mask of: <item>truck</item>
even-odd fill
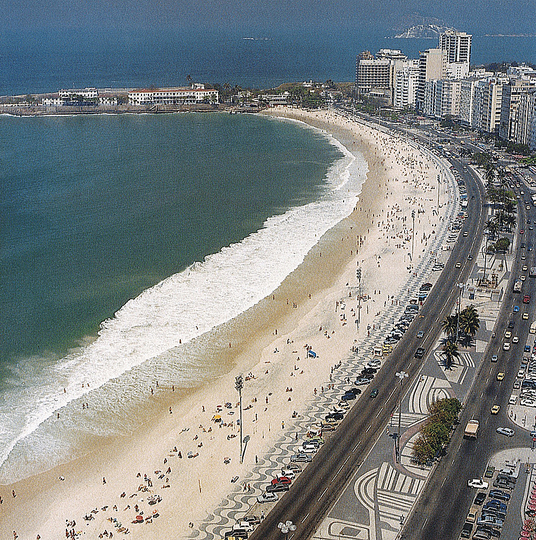
[[[464,434],[464,438],[476,439],[479,426],[479,421],[475,419],[470,419],[472,420],[469,420],[466,426]]]
[[[514,282],[513,288],[513,292],[516,293],[520,293],[522,289],[522,282],[520,279],[516,279]]]

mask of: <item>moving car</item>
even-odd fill
[[[491,362],[496,362],[498,361],[498,357],[495,353],[495,355],[492,355],[491,360]]]
[[[424,357],[425,349],[421,347],[417,348],[414,356],[416,357],[414,358],[418,358],[420,359]]]
[[[491,414],[496,415],[500,410],[500,406],[498,405],[493,405],[491,409]]]
[[[504,379],[505,375],[505,373],[504,372],[500,372],[498,373],[497,374],[496,378],[498,381],[502,381]]]
[[[498,427],[496,430],[497,433],[504,435],[508,437],[511,437],[515,435],[515,430],[511,428],[505,427]]]
[[[370,395],[370,398],[376,398],[378,394],[378,392],[379,392],[377,388],[376,388],[374,389],[373,389]]]
[[[508,342],[504,342],[503,346],[503,350],[505,351],[509,351],[510,349],[510,343]]]
[[[510,330],[506,330],[504,335],[505,339],[510,339],[512,335],[512,332]]]
[[[418,333],[417,331],[416,337],[420,339],[421,338],[423,338],[424,334],[424,332],[423,331],[419,331]]]

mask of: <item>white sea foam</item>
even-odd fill
[[[351,212],[355,205],[366,170],[364,159],[357,159],[332,137],[331,142],[343,150],[345,157],[334,164],[329,172],[324,192],[317,201],[269,218],[260,230],[183,271],[166,279],[128,302],[110,319],[103,322],[97,338],[61,359],[31,359],[17,365],[0,407],[0,482],[7,482],[27,476],[78,455],[88,439],[127,432],[135,428],[128,414],[129,407],[147,397],[147,390],[157,379],[185,387],[199,384],[207,375],[218,370],[204,344],[204,336],[254,305],[277,288],[288,274],[296,268],[323,234]],[[85,414],[81,404],[91,402],[91,414]]]

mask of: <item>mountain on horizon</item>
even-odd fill
[[[398,39],[437,39],[441,33],[450,30],[455,32],[454,28],[442,25],[432,24],[418,24],[410,27],[395,35],[394,37]]]

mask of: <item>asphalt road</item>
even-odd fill
[[[497,325],[497,336],[491,340],[460,419],[460,423],[452,438],[446,455],[441,461],[428,482],[413,513],[406,523],[402,537],[414,540],[446,540],[458,538],[467,513],[477,491],[467,487],[467,480],[483,476],[487,462],[492,455],[503,449],[530,445],[528,434],[511,423],[507,414],[507,405],[522,356],[530,325],[534,318],[534,302],[536,298],[536,279],[528,277],[528,272],[521,272],[521,267],[525,264],[529,267],[535,265],[534,251],[519,248],[512,269],[512,278],[506,290]],[[536,218],[536,209],[531,205],[527,211],[524,203],[518,206],[518,219],[520,228],[526,231],[518,240],[534,246],[535,231],[529,231],[526,223],[528,218],[533,223]],[[480,426],[477,441],[463,439],[464,426],[470,418],[480,419]],[[503,351],[504,332],[511,319],[515,324],[511,334],[519,336],[519,343],[511,345],[511,351]],[[522,294],[512,292],[513,279],[523,274],[527,275]],[[501,426],[516,428],[516,437],[509,439],[496,433],[496,428]],[[497,417],[490,414],[490,408],[496,404],[502,407]],[[522,304],[522,296],[528,293],[533,298],[529,306]],[[505,372],[505,379],[499,382],[496,378],[497,372]],[[493,354],[498,354],[498,363],[491,363],[490,359]],[[525,311],[529,312],[529,320],[523,320],[521,314]],[[512,312],[514,304],[520,307],[519,313]]]
[[[281,540],[281,533],[277,526],[279,522],[290,520],[298,527],[288,539],[299,540],[310,538],[325,517],[345,486],[362,463],[378,437],[382,433],[398,403],[400,395],[400,383],[394,373],[404,370],[409,376],[404,385],[405,391],[419,371],[424,359],[415,359],[414,354],[417,347],[423,346],[428,354],[440,333],[440,323],[452,310],[459,292],[457,283],[467,281],[473,262],[468,260],[468,254],[475,258],[486,219],[481,210],[485,193],[479,181],[474,178],[472,172],[465,172],[461,164],[453,161],[466,181],[469,201],[468,212],[462,231],[469,232],[466,238],[461,234],[441,275],[420,311],[420,317],[416,318],[396,347],[395,351],[386,359],[379,375],[350,410],[334,434],[321,448],[313,460],[293,483],[290,491],[285,494],[251,535],[251,540]],[[377,399],[370,398],[370,391],[374,386],[379,392]],[[416,333],[421,330],[425,333],[423,339],[416,338]],[[454,268],[458,260],[462,267]]]

